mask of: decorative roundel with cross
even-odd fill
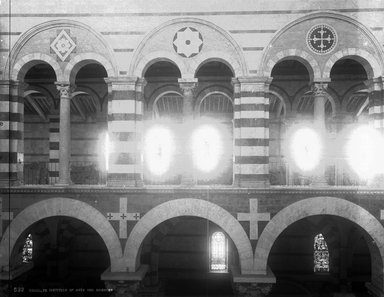
[[[337,41],[337,35],[335,30],[331,26],[324,24],[320,24],[314,26],[308,31],[306,41],[307,39],[307,44],[310,49],[314,52],[318,54],[326,54],[332,51],[336,47]]]
[[[200,32],[194,28],[190,27],[185,27],[177,31],[173,39],[173,46],[177,54],[183,57],[189,58],[194,56],[198,54],[201,50],[203,45],[203,40],[202,36]]]

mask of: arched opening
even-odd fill
[[[309,93],[310,73],[306,65],[298,60],[287,58],[277,63],[273,68],[271,73],[272,79],[270,89],[279,90],[280,97],[275,93],[270,93],[270,106],[269,110],[270,114],[269,129],[269,151],[270,173],[270,185],[277,185],[297,184],[301,182],[298,172],[289,172],[288,167],[287,158],[290,152],[288,150],[289,146],[286,145],[287,137],[287,133],[291,127],[297,122],[312,121],[313,117],[313,99],[311,95],[306,95],[301,98],[296,106],[294,100],[297,93],[305,88]],[[288,100],[292,106],[292,113],[297,116],[289,122],[285,123],[283,118],[287,115],[287,111],[282,101],[283,95]]]
[[[196,174],[197,183],[205,185],[220,184],[232,185],[233,181],[233,121],[234,117],[233,98],[233,88],[231,81],[234,75],[229,66],[222,62],[218,61],[209,61],[202,64],[198,69],[195,76],[198,80],[198,86],[196,91],[195,106],[195,115],[199,120],[199,125],[204,125],[214,128],[217,134],[217,144],[214,143],[214,138],[210,136],[210,143],[206,142],[208,147],[205,153],[209,154],[210,150],[209,147],[215,147],[216,151],[212,151],[213,156],[208,159],[218,158],[220,166],[215,167],[212,171],[202,172],[198,171]]]
[[[231,296],[232,292],[229,273],[228,266],[236,265],[237,253],[236,249],[233,243],[221,228],[215,224],[205,219],[191,216],[182,216],[164,221],[153,229],[146,237],[143,243],[141,251],[141,262],[149,265],[150,269],[144,281],[148,289],[150,288],[159,290],[165,296]],[[221,269],[213,271],[210,266],[212,258],[210,254],[212,253],[212,245],[211,238],[218,234],[222,235],[225,245],[224,250],[218,251],[226,257],[226,269],[217,261],[217,268]],[[215,252],[215,256],[219,255]]]
[[[181,151],[176,148],[177,142],[176,135],[182,120],[183,110],[183,98],[179,89],[178,80],[181,76],[180,71],[176,65],[167,61],[158,61],[149,66],[144,73],[144,77],[147,83],[144,89],[144,97],[147,108],[144,112],[144,117],[149,120],[146,122],[144,134],[144,183],[148,185],[161,184],[171,184],[176,185],[181,183],[181,175],[179,171],[181,159]],[[164,166],[164,170],[157,171],[162,166]],[[161,131],[152,133],[153,129]],[[153,164],[158,163],[155,170]],[[171,138],[169,141],[167,137]]]
[[[106,180],[106,158],[104,150],[107,132],[108,114],[107,105],[108,107],[108,90],[107,85],[104,80],[108,75],[103,65],[90,61],[78,69],[75,78],[75,88],[72,93],[71,106],[71,150],[70,167],[71,181],[75,184],[105,184]]]
[[[25,273],[13,280],[13,285],[23,287],[25,292],[54,289],[67,290],[65,294],[69,295],[74,294],[76,289],[81,289],[86,290],[87,288],[95,290],[100,289],[105,289],[104,284],[100,279],[100,275],[110,266],[110,260],[107,248],[99,234],[91,227],[87,224],[77,219],[63,216],[56,216],[43,219],[36,222],[26,229],[17,240],[11,255],[10,263],[13,270],[18,268],[16,267],[29,264],[23,263],[25,240],[26,236],[33,235],[33,255],[31,268]],[[100,293],[100,296],[109,296],[106,294]],[[86,297],[88,293],[83,293]]]
[[[357,175],[350,167],[346,159],[345,152],[345,145],[348,141],[349,133],[342,133],[351,130],[358,126],[368,124],[369,116],[368,112],[369,106],[368,90],[365,84],[368,78],[367,72],[362,64],[357,60],[350,58],[344,58],[337,61],[333,66],[330,72],[331,81],[329,85],[337,94],[341,99],[342,111],[342,115],[331,121],[333,131],[339,133],[340,139],[334,143],[333,150],[329,151],[333,154],[329,157],[334,160],[333,165],[329,172],[333,180],[333,184],[340,185],[361,185],[365,182],[359,179]]]
[[[24,184],[51,184],[56,182],[58,178],[58,155],[54,151],[58,150],[58,142],[53,143],[53,125],[58,126],[58,110],[59,100],[55,83],[57,78],[54,69],[48,64],[44,62],[34,63],[32,67],[24,71],[26,76],[18,78],[26,84],[24,88],[24,109],[24,148],[18,148],[19,156],[24,152],[23,160],[19,158],[19,161],[24,161],[23,176]],[[28,65],[23,66],[28,68]]]
[[[284,230],[274,242],[268,258],[268,264],[277,279],[270,296],[286,296],[294,294],[296,296],[318,296],[336,296],[333,294],[356,294],[353,296],[369,296],[364,283],[371,281],[371,268],[370,237],[361,227],[354,223],[341,217],[326,215],[317,215],[304,218],[292,224]]]

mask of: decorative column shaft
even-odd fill
[[[234,176],[234,185],[241,187],[269,187],[269,99],[267,92],[271,79],[263,77],[242,77],[233,80],[235,101],[234,106],[234,131],[235,153]]]
[[[71,144],[71,127],[70,114],[71,92],[71,85],[67,82],[57,82],[56,85],[60,95],[60,120],[59,129],[60,133],[59,144],[59,185],[68,185],[71,183],[70,176],[70,168]]]
[[[60,118],[59,113],[58,111],[52,112],[49,116],[49,173],[49,184],[54,184],[58,183],[59,177],[59,166],[60,154],[59,150],[60,144]]]
[[[17,81],[0,81],[0,163],[0,185],[9,186],[23,183],[24,139],[23,132],[24,134],[24,115],[23,92],[26,85]]]
[[[368,88],[369,96],[369,121],[371,126],[378,130],[382,133],[384,132],[384,106],[383,95],[384,83],[381,77],[375,78],[365,82]]]
[[[192,146],[188,145],[192,130],[195,125],[191,124],[194,117],[194,97],[193,90],[197,85],[197,79],[187,80],[179,79],[179,85],[183,93],[183,123],[185,131],[184,132],[185,139],[182,139],[182,141],[186,146],[183,151],[182,162],[183,171],[182,172],[182,178],[181,182],[182,186],[193,186],[196,182],[194,175],[194,167],[191,147]]]
[[[145,80],[134,77],[120,78],[106,79],[111,94],[108,104],[108,129],[110,145],[109,167],[107,184],[111,186],[124,186],[133,187],[142,185],[142,175],[143,173],[139,148],[141,143],[142,131],[142,112],[143,114],[142,102]]]
[[[325,113],[326,93],[327,83],[320,82],[316,83],[312,86],[313,95],[314,99],[314,125],[321,138],[324,143],[327,139],[327,136],[325,122]],[[326,157],[324,152],[326,148],[323,142],[323,149],[320,158],[317,173],[314,178],[313,185],[318,186],[327,186],[327,182],[325,178],[325,165]]]

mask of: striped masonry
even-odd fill
[[[0,183],[8,183],[17,184],[22,183],[23,177],[23,152],[24,148],[23,141],[23,133],[24,129],[23,122],[23,117],[24,107],[21,92],[22,85],[14,81],[0,81]]]
[[[116,80],[110,81],[112,89],[112,96],[110,96],[108,106],[108,123],[109,139],[113,150],[110,154],[109,160],[108,181],[108,185],[113,186],[136,186],[142,183],[142,173],[140,155],[138,148],[140,144],[142,125],[142,110],[141,89],[136,77],[123,80]]]
[[[59,182],[59,147],[60,137],[59,133],[60,129],[59,130],[60,119],[59,114],[51,114],[49,118],[49,184],[55,184]]]
[[[366,82],[369,92],[369,121],[370,125],[379,131],[379,132],[384,133],[384,109],[383,92],[384,86],[383,82],[381,78],[374,78]]]
[[[241,187],[263,187],[269,185],[269,97],[266,95],[265,88],[267,82],[266,79],[246,78],[238,78],[234,83],[234,134],[235,150],[234,179],[234,184]]]

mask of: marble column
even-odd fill
[[[23,92],[27,85],[24,83],[17,81],[0,81],[0,114],[1,118],[0,123],[0,146],[1,150],[0,155],[0,186],[18,185],[23,183],[24,150],[24,113]]]
[[[182,140],[182,143],[186,145],[183,150],[184,155],[182,157],[183,163],[181,167],[183,168],[181,182],[182,186],[192,186],[197,183],[194,174],[194,168],[191,147],[192,146],[188,145],[192,130],[193,126],[192,122],[194,118],[194,96],[193,91],[197,84],[197,79],[188,79],[190,80],[179,79],[179,86],[183,93],[183,114],[184,136],[187,138]]]
[[[312,87],[313,94],[314,100],[314,117],[313,121],[316,131],[320,136],[323,146],[323,150],[322,150],[319,162],[318,169],[316,173],[312,184],[315,186],[327,186],[327,182],[325,178],[325,166],[324,162],[326,161],[325,154],[327,137],[325,121],[325,104],[327,99],[326,94],[327,83],[320,82],[318,83],[314,83]]]
[[[269,100],[268,91],[271,78],[267,77],[240,77],[232,80],[234,87],[234,143],[235,153],[234,176],[234,185],[239,187],[260,188],[269,187]]]
[[[71,144],[71,127],[70,114],[71,92],[71,85],[67,82],[57,82],[56,85],[60,95],[60,120],[59,129],[60,133],[59,144],[59,185],[68,185],[71,183],[70,176],[70,168]]]

